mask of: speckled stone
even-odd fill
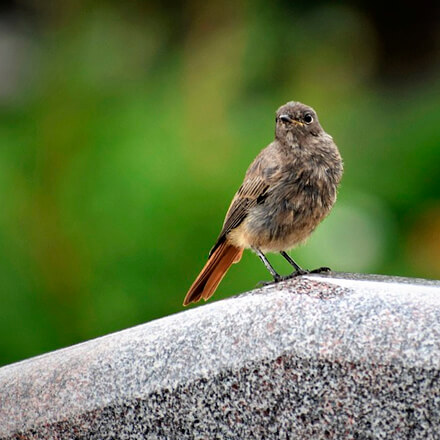
[[[265,287],[230,299],[214,302],[156,321],[5,367],[0,369],[0,435],[2,439],[363,439],[440,439],[440,282],[386,277],[333,274],[327,276],[304,277]]]

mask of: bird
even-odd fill
[[[207,300],[212,296],[231,265],[239,262],[245,249],[251,249],[260,259],[273,277],[274,282],[309,273],[322,273],[330,270],[327,266],[310,271],[303,269],[288,255],[287,251],[305,242],[317,226],[329,213],[337,198],[337,191],[343,172],[343,162],[338,149],[331,136],[324,131],[320,124],[316,110],[300,102],[291,101],[278,108],[276,112],[274,140],[258,154],[247,170],[243,182],[233,198],[225,217],[222,229],[209,254],[207,262],[189,289],[183,302],[184,306],[202,299]],[[265,254],[269,252],[281,254],[295,270],[291,274],[283,277],[272,267]]]

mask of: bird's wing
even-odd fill
[[[279,167],[275,166],[268,167],[264,162],[257,157],[257,158],[251,166],[247,173],[243,183],[235,195],[227,212],[222,230],[215,245],[211,250],[209,255],[211,255],[215,250],[224,240],[229,232],[240,225],[246,217],[252,207],[258,204],[263,203],[270,185],[271,181],[279,171]]]

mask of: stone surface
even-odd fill
[[[0,438],[6,439],[253,439],[440,439],[440,282],[387,277],[332,274],[291,280],[225,300],[209,303],[166,318],[5,367],[0,369]]]

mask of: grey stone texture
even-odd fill
[[[423,280],[342,274],[331,274],[327,276],[308,276],[271,285],[226,300],[216,301],[136,327],[4,367],[0,369],[0,438],[5,439],[330,439],[440,439],[440,282]]]

